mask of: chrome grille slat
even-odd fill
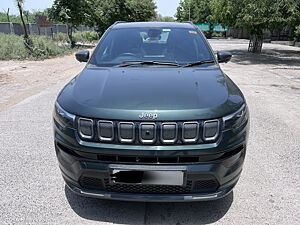
[[[79,117],[77,120],[79,137],[90,142],[99,142],[115,144],[142,145],[180,145],[210,143],[215,142],[221,134],[222,121],[217,119],[213,120],[186,121],[166,122],[157,121],[153,122],[133,121],[118,121],[95,119],[87,119]],[[218,121],[218,133],[213,137],[205,138],[204,129],[205,124]],[[95,127],[94,127],[92,136],[84,136],[84,134],[80,132],[80,121],[85,121],[92,122]],[[216,129],[208,131],[208,134],[212,134]],[[149,134],[145,134],[147,130]]]
[[[139,124],[139,139],[141,143],[146,144],[153,144],[156,140],[157,128],[156,123],[144,122],[143,122]],[[153,126],[153,138],[151,139],[145,139],[141,136],[143,136],[142,132],[143,126]],[[151,131],[147,130],[146,133],[147,136],[147,131],[148,133],[149,131],[151,136]]]
[[[204,122],[203,129],[203,139],[207,141],[212,141],[216,139],[219,135],[219,133],[220,121],[218,120],[207,120]],[[204,132],[205,134],[205,128],[206,124],[210,124],[208,123],[217,123],[217,128],[214,136],[210,137],[205,137]]]
[[[118,137],[120,142],[123,143],[133,143],[135,139],[135,124],[132,122],[119,122],[118,125]],[[122,131],[121,126],[123,125],[132,126],[132,138],[126,138],[122,137]]]
[[[160,137],[162,142],[165,144],[172,144],[176,142],[178,138],[178,124],[175,122],[166,122],[161,124],[161,130],[160,134],[161,133]],[[173,139],[165,139],[164,136],[164,126],[169,126],[167,125],[172,126],[176,125],[175,126],[175,131],[174,129],[175,134]]]
[[[92,119],[83,118],[79,118],[78,121],[78,129],[80,137],[86,139],[92,139],[94,135],[93,124],[94,124]],[[91,123],[90,130],[91,130],[91,134],[90,135],[86,134],[84,134],[84,132],[82,130],[81,126],[81,122]]]
[[[110,141],[114,140],[114,123],[112,121],[100,120],[99,120],[97,124],[98,136],[101,142],[102,141]],[[109,137],[101,136],[101,124],[110,124],[111,126],[111,131],[112,135]]]
[[[193,122],[184,122],[182,126],[182,139],[184,143],[193,143],[197,142],[197,141],[199,138],[199,122],[195,121],[191,121]],[[187,131],[186,126],[188,126],[189,125],[196,125],[195,136],[192,138],[186,138],[185,135]]]

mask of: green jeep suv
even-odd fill
[[[249,113],[243,94],[230,78],[223,73],[218,63],[227,62],[231,59],[231,53],[224,51],[218,51],[215,57],[206,39],[199,29],[190,23],[140,22],[134,23],[116,22],[105,32],[91,55],[86,50],[75,53],[78,61],[87,63],[83,71],[70,81],[59,94],[55,105],[54,116],[54,134],[56,154],[63,177],[68,187],[76,193],[86,196],[109,199],[141,201],[194,201],[218,199],[230,193],[240,177],[245,156],[249,127]]]

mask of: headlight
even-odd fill
[[[69,127],[70,128],[75,128],[75,115],[72,114],[65,111],[56,101],[53,116],[56,122],[60,124],[63,128]]]
[[[249,112],[248,113],[248,108],[246,104],[244,104],[239,110],[234,113],[227,116],[223,117],[224,131],[233,129],[237,129],[238,128],[248,120]]]

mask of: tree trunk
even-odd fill
[[[21,20],[23,25],[24,31],[24,43],[26,48],[32,53],[33,53],[33,45],[32,41],[29,37],[27,29],[23,16],[23,11],[22,6],[18,1],[17,5],[19,10]]]
[[[9,13],[10,9],[9,7],[6,13],[8,22],[10,22],[10,18]]]
[[[73,32],[73,26],[71,25],[72,26],[68,25],[68,36],[70,41],[71,47],[72,48],[74,48],[76,43],[75,42],[73,39],[73,34],[72,36]]]
[[[249,44],[248,48],[248,52],[257,53],[261,53],[263,42],[263,35],[259,35],[256,34],[252,35],[251,35]]]
[[[23,17],[23,12],[21,4],[18,2],[17,5],[19,10],[21,21],[23,25],[24,31],[24,37],[25,39],[29,38],[26,25]]]

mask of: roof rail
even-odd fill
[[[186,21],[183,23],[188,23],[194,27],[194,28],[199,29],[192,21]]]
[[[126,21],[117,21],[112,25],[115,25],[121,23],[126,23]]]
[[[188,23],[193,25],[195,24],[191,21],[184,21],[184,23]]]

